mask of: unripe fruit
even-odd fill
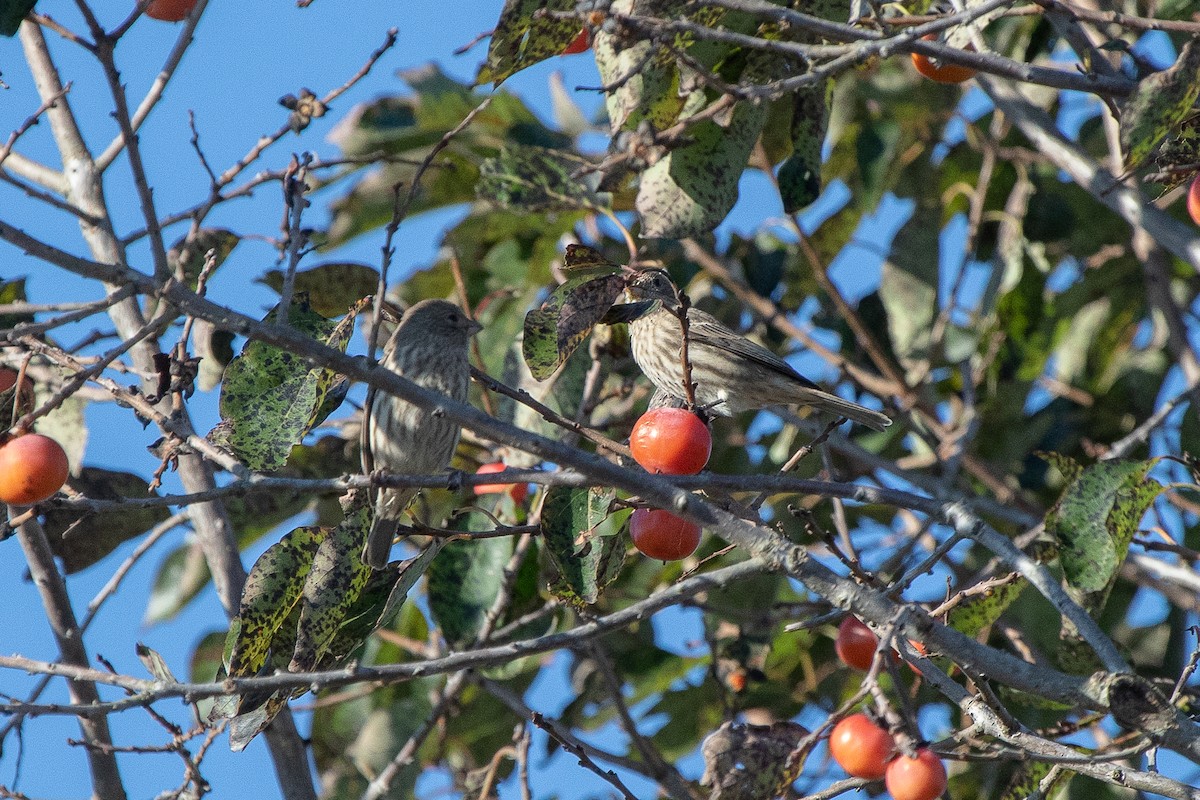
[[[510,493],[514,501],[519,504],[524,502],[528,495],[528,485],[523,483],[516,483],[510,484],[498,483],[496,484],[481,484],[474,487],[475,495]],[[481,465],[475,474],[486,474],[502,472],[507,468],[503,462],[496,462]]]
[[[857,713],[844,718],[836,724],[830,736],[828,746],[833,759],[851,776],[873,780],[883,778],[887,769],[887,762],[893,756],[895,745],[891,735],[868,718],[865,714]]]
[[[144,13],[151,18],[163,21],[177,22],[186,18],[197,3],[197,0],[152,0]]]
[[[846,665],[856,669],[865,671],[870,669],[879,640],[875,633],[855,617],[847,616],[839,626],[835,646],[835,650],[838,656]]]
[[[664,510],[639,508],[634,510],[630,520],[630,534],[635,547],[646,556],[663,561],[680,560],[692,554],[698,546],[701,536],[701,528],[693,523],[678,517]]]
[[[9,440],[0,447],[0,501],[14,505],[34,505],[54,495],[64,485],[69,473],[69,465],[65,451],[55,440],[40,434],[26,434]]]
[[[956,64],[936,62],[928,56],[918,53],[912,53],[911,57],[915,68],[920,74],[936,82],[951,84],[961,83],[976,75],[976,69]],[[923,40],[932,41],[937,41],[937,34],[929,34],[922,37]]]
[[[1195,224],[1200,225],[1200,173],[1198,173],[1190,184],[1187,200],[1187,210],[1192,220]]]
[[[707,427],[697,415],[685,409],[673,408],[657,408],[647,412],[635,423],[630,439],[630,449],[635,459],[647,472],[678,475],[689,475],[699,473],[707,463],[711,452],[712,439]]]
[[[926,748],[922,748],[917,751],[915,759],[902,755],[898,756],[887,766],[885,780],[886,787],[894,800],[933,800],[941,795],[946,789],[947,777],[945,769],[940,759],[931,751]]]

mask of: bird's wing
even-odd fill
[[[773,353],[743,336],[736,334],[710,315],[696,309],[689,309],[689,337],[690,341],[725,350],[798,382],[808,388],[820,390],[820,387],[796,371],[793,367]]]

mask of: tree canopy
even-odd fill
[[[191,147],[208,185],[177,207],[162,202],[150,120],[196,37],[212,36],[206,0],[192,3],[156,79],[138,96],[119,67],[132,37],[169,13],[144,1],[125,18],[78,0],[78,26],[51,18],[51,1],[0,0],[0,54],[23,55],[40,104],[17,111],[0,154],[0,253],[0,427],[9,443],[34,429],[62,443],[72,468],[64,490],[31,507],[10,505],[0,543],[32,576],[22,625],[50,625],[57,651],[0,654],[1,673],[44,676],[27,691],[0,690],[0,796],[46,795],[54,787],[20,771],[23,734],[60,717],[78,724],[83,748],[61,741],[64,769],[89,771],[95,797],[127,797],[126,776],[155,751],[176,754],[179,780],[157,787],[161,797],[238,796],[236,781],[206,771],[212,750],[266,739],[281,797],[585,797],[541,778],[546,755],[564,751],[611,796],[734,799],[844,796],[885,786],[827,757],[830,729],[859,710],[888,733],[902,759],[928,747],[947,767],[950,797],[1200,798],[1200,693],[1197,385],[1200,188],[1200,17],[1187,0],[899,2],[724,0],[506,0],[478,54],[473,84],[398,53],[396,29],[361,47],[362,68],[311,89],[286,86],[271,134],[221,122],[245,153],[218,157],[193,118]],[[654,391],[630,354],[628,280],[644,267],[664,268],[689,305],[773,352],[812,381],[893,420],[877,432],[799,406],[710,418],[711,456],[698,475],[649,474],[627,444]],[[423,298],[451,298],[477,320],[470,403],[455,402],[376,365],[396,315]],[[360,446],[364,405],[386,391],[463,426],[451,472],[416,476],[375,471]],[[98,647],[92,626],[117,588],[137,595],[150,625],[165,623],[214,592],[226,614],[208,619],[183,662],[143,645],[120,652]],[[374,571],[359,559],[378,487],[422,487],[387,568]],[[696,552],[664,563],[631,543],[630,516],[658,508],[705,531]],[[553,78],[538,99],[509,89],[513,75],[564,54],[595,61],[598,85],[569,90]],[[396,261],[415,219],[454,209],[430,262],[408,272]],[[113,408],[122,451],[99,458],[84,416],[99,403]],[[80,303],[26,291],[30,271],[80,282],[91,298]],[[388,64],[403,80],[351,109],[336,100]],[[280,225],[271,231],[236,211],[269,186]],[[276,293],[270,310],[209,289],[255,282]],[[66,63],[99,77],[110,93],[101,102],[75,94]],[[866,659],[849,665],[838,633],[861,622]],[[159,737],[131,738],[118,721],[150,714]],[[112,576],[85,611],[77,575]],[[48,128],[59,164],[23,145]],[[151,560],[153,580],[121,586],[128,570]],[[548,709],[538,690],[557,678],[561,702]],[[327,132],[337,155],[311,151],[317,129]],[[371,263],[346,255],[366,241],[379,256]],[[577,100],[603,97],[598,117]],[[133,466],[147,447],[156,467]]]

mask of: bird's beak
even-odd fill
[[[468,319],[467,324],[468,336],[473,336],[481,330],[482,330],[483,325],[476,320],[472,319]]]

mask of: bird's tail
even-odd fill
[[[858,404],[821,390],[805,388],[802,396],[797,399],[799,403],[823,410],[835,415],[844,417],[877,431],[881,431],[892,424],[892,420],[884,414],[867,408]]]
[[[375,569],[382,569],[387,565],[397,526],[397,520],[384,518],[377,514],[373,521],[361,556],[363,563]]]

